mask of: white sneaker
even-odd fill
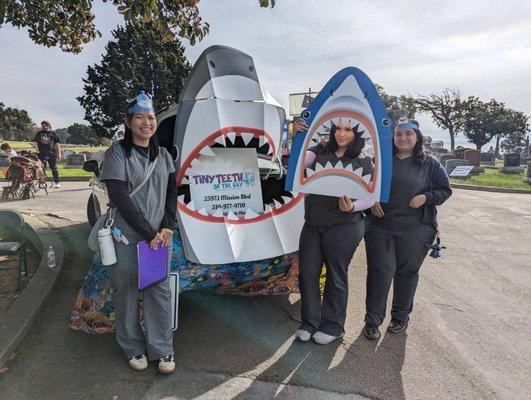
[[[175,370],[175,364],[173,355],[174,354],[162,357],[159,361],[158,368],[160,373],[166,374],[170,374],[174,372]]]
[[[328,344],[337,339],[342,337],[344,335],[336,336],[332,336],[322,332],[318,331],[313,335],[313,339],[315,343],[323,345]]]
[[[306,342],[310,340],[311,338],[311,333],[305,330],[300,329],[298,330],[297,330],[295,334],[295,338],[299,340],[299,341]]]
[[[53,182],[51,188],[60,188],[60,183],[57,183]]]
[[[148,368],[148,362],[147,358],[143,353],[142,355],[138,355],[128,360],[128,363],[130,367],[134,370],[139,372],[144,371]]]

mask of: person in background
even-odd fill
[[[0,148],[5,155],[7,156],[8,160],[9,160],[13,157],[17,156],[17,153],[12,149],[8,143],[2,143],[0,147]]]
[[[57,135],[52,130],[51,122],[45,121],[41,121],[41,130],[37,132],[33,140],[37,144],[38,156],[42,163],[45,170],[48,164],[51,170],[52,170],[53,180],[52,188],[60,188],[59,174],[57,167],[57,160],[61,160],[61,150],[60,141]]]
[[[399,333],[406,329],[413,306],[414,297],[419,277],[419,270],[437,234],[436,206],[443,204],[452,194],[447,174],[437,159],[424,153],[423,146],[423,137],[416,121],[403,118],[397,122],[393,137],[393,169],[389,201],[385,204],[375,203],[366,221],[365,242],[368,265],[365,326],[362,333],[369,339],[375,340],[380,337],[379,327],[386,316],[386,305],[391,282],[394,281],[391,321],[387,329],[389,333]]]

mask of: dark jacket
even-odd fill
[[[422,165],[422,167],[427,169],[425,189],[423,192],[427,198],[423,213],[422,222],[437,227],[437,213],[436,206],[442,205],[452,194],[448,176],[444,168],[436,158],[432,156],[427,156],[426,160]]]

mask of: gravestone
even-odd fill
[[[464,155],[465,151],[470,150],[466,148],[459,148],[454,150],[454,158],[457,159],[464,159]]]
[[[520,166],[520,154],[518,153],[508,153],[504,155],[504,166],[499,170],[502,172],[523,172],[524,170],[524,166]]]
[[[440,163],[444,166],[442,167],[446,167],[446,164],[447,160],[454,159],[454,156],[451,154],[444,154],[440,156]]]
[[[486,152],[488,153],[481,153],[480,162],[481,164],[490,165],[494,165],[495,163],[495,157],[493,153],[492,153]]]
[[[525,177],[522,179],[523,181],[528,183],[531,184],[531,162],[530,160],[527,164],[527,177]]]
[[[89,160],[93,159],[93,153],[88,151],[83,151],[85,152],[81,152],[81,154],[85,155],[86,159],[87,160]]]
[[[474,169],[473,172],[484,172],[484,167],[480,166],[481,155],[480,151],[476,150],[466,150],[464,153],[464,159],[468,161],[470,165],[474,165]]]
[[[446,160],[445,168],[448,175],[450,175],[453,170],[458,166],[464,166],[469,165],[469,161],[462,159],[457,159],[453,158],[455,159],[450,159]]]
[[[9,165],[9,160],[6,154],[0,154],[0,168],[7,167],[8,163]]]
[[[84,154],[71,154],[71,155],[67,157],[67,162],[65,168],[82,168],[83,164],[86,160],[86,158]]]
[[[72,150],[68,149],[64,149],[63,152],[63,156],[65,159],[69,157],[71,155],[75,153]]]

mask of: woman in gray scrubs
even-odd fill
[[[148,368],[148,360],[157,360],[160,373],[172,373],[175,369],[171,320],[171,294],[169,284],[169,273],[166,279],[140,291],[138,285],[137,243],[147,241],[154,250],[164,245],[171,260],[172,228],[174,227],[176,203],[176,185],[174,164],[172,158],[166,149],[159,147],[155,133],[157,125],[151,97],[143,92],[128,106],[125,134],[123,139],[115,143],[105,152],[100,180],[106,184],[111,206],[117,212],[114,218],[115,226],[122,232],[115,244],[118,263],[109,267],[110,276],[116,292],[116,321],[115,326],[117,341],[123,350],[131,368],[137,371],[142,371]],[[139,320],[139,302],[142,298],[145,334]],[[152,172],[147,181],[142,185],[152,165]],[[141,187],[133,196],[131,193]]]
[[[368,266],[365,326],[363,332],[368,339],[377,339],[381,336],[378,328],[386,314],[386,304],[391,282],[394,281],[393,301],[391,314],[392,320],[387,329],[390,333],[398,333],[406,329],[414,298],[419,276],[419,270],[436,236],[437,230],[436,207],[448,199],[452,193],[447,175],[443,167],[434,157],[425,155],[423,151],[423,137],[415,120],[400,119],[395,129],[393,141],[394,145],[393,171],[389,201],[384,204],[377,203],[371,208],[372,214],[366,220],[365,242]]]

